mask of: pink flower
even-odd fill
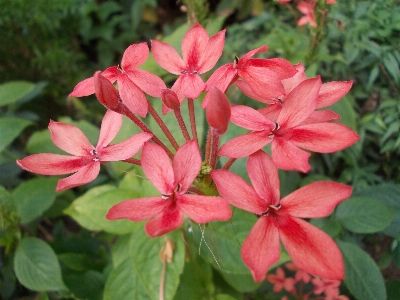
[[[303,16],[299,19],[297,24],[298,26],[302,26],[308,23],[311,25],[309,26],[317,27],[317,24],[315,20],[314,11],[314,5],[311,4],[304,1],[301,1],[300,4],[297,5],[297,9],[305,16]]]
[[[212,170],[211,175],[221,196],[234,206],[258,215],[259,218],[242,245],[241,254],[244,262],[250,270],[255,281],[262,281],[269,267],[280,259],[280,240],[295,264],[304,271],[317,276],[332,279],[342,279],[344,275],[344,268],[342,256],[340,250],[329,235],[305,221],[301,218],[319,218],[328,216],[339,203],[351,195],[351,187],[338,183],[327,181],[315,182],[301,188],[280,200],[279,181],[277,169],[269,156],[264,151],[258,151],[250,156],[247,163],[247,170],[253,187],[240,177],[226,170]]]
[[[281,82],[283,79],[292,77],[297,71],[288,61],[280,58],[267,59],[251,58],[255,55],[267,51],[268,47],[264,45],[249,52],[239,59],[237,57],[233,63],[225,64],[217,69],[206,82],[206,90],[209,90],[213,85],[219,88],[222,92],[226,92],[227,88],[233,83],[240,79],[246,83],[251,91],[259,97],[263,99],[271,99],[265,103],[273,103],[274,102],[273,98],[277,97],[284,94],[284,88]],[[206,95],[202,105],[204,109],[208,102],[208,96]],[[241,88],[240,83],[237,87]]]
[[[24,169],[31,172],[43,175],[60,175],[74,173],[74,174],[58,181],[56,191],[61,191],[91,182],[96,178],[99,173],[101,162],[118,161],[128,159],[138,152],[145,142],[151,139],[152,135],[148,133],[140,133],[135,135],[123,142],[112,145],[108,145],[116,136],[122,124],[122,115],[108,110],[103,119],[101,126],[99,139],[96,148],[92,145],[80,129],[75,126],[66,123],[50,121],[49,127],[52,140],[56,146],[73,156],[45,153],[31,155],[21,160],[17,160],[17,164]]]
[[[313,113],[317,105],[321,83],[320,78],[316,77],[303,81],[286,96],[284,104],[278,115],[275,123],[270,120],[254,109],[244,106],[232,106],[231,111],[231,121],[237,125],[253,131],[242,136],[237,137],[229,141],[220,148],[218,155],[236,158],[247,156],[259,150],[267,144],[272,143],[272,158],[277,167],[284,170],[298,170],[302,172],[308,172],[310,168],[308,161],[311,154],[299,148],[321,153],[329,153],[341,150],[355,143],[360,138],[355,132],[343,125],[335,123],[316,120],[311,121],[307,120]]]
[[[210,126],[214,129],[217,134],[223,134],[227,131],[230,119],[231,113],[231,108],[228,99],[224,93],[220,91],[217,87],[213,86],[209,90],[208,94],[210,94],[210,101],[206,109],[206,118]]]
[[[273,290],[275,293],[280,292],[283,287],[286,291],[290,292],[294,292],[295,290],[294,283],[295,285],[295,280],[292,278],[285,278],[285,274],[282,268],[280,267],[279,266],[276,270],[276,275],[270,274],[266,275],[266,280],[274,284]]]
[[[296,272],[295,276],[295,280],[296,282],[300,282],[301,281],[305,283],[309,283],[311,279],[311,278],[310,274],[307,273],[300,269],[292,262],[289,262],[285,264],[285,267],[289,270],[294,271]]]
[[[229,205],[222,197],[211,197],[186,193],[200,171],[202,161],[196,141],[188,141],[178,149],[171,166],[170,160],[164,150],[158,145],[150,143],[146,143],[143,148],[141,158],[141,164],[144,172],[148,178],[160,192],[161,196],[127,200],[113,206],[108,212],[107,217],[110,220],[121,219],[129,219],[133,221],[140,221],[152,218],[146,223],[145,227],[147,234],[152,237],[159,236],[174,230],[178,228],[182,223],[184,214],[188,214],[189,218],[198,223],[204,223],[216,220],[220,220],[225,221],[231,217],[231,213]]]
[[[336,300],[339,295],[339,287],[341,283],[341,281],[339,280],[335,280],[323,278],[315,278],[311,280],[314,285],[314,294],[320,294],[325,293],[328,299],[332,300]]]
[[[145,62],[149,54],[149,49],[146,42],[130,45],[125,51],[122,58],[121,66],[117,66],[109,67],[100,74],[113,83],[117,81],[120,97],[123,102],[132,112],[137,114],[142,117],[146,116],[148,109],[148,103],[143,91],[153,97],[161,97],[161,90],[166,88],[165,83],[157,76],[147,71],[136,69]],[[78,83],[70,94],[69,96],[81,97],[90,95],[95,93],[93,76]]]
[[[191,98],[197,98],[204,89],[205,85],[199,74],[205,73],[213,68],[222,54],[224,44],[225,30],[223,30],[209,38],[206,30],[199,24],[195,24],[185,35],[182,42],[182,52],[183,60],[173,47],[166,43],[154,40],[151,41],[152,47],[152,52],[155,60],[160,66],[172,74],[179,75],[179,77],[171,89],[178,94],[179,99],[183,101],[184,97]]]
[[[336,0],[327,0],[327,4],[336,4]]]

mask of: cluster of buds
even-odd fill
[[[201,25],[196,24],[185,34],[182,44],[182,58],[172,46],[159,41],[151,41],[152,56],[160,66],[171,73],[179,76],[170,90],[158,76],[137,68],[148,59],[149,49],[147,43],[133,44],[124,51],[121,64],[96,72],[94,76],[79,82],[69,96],[79,97],[94,94],[107,109],[101,125],[99,140],[95,148],[77,127],[64,123],[50,121],[51,137],[56,146],[73,156],[45,153],[32,155],[16,162],[25,170],[44,175],[74,174],[59,181],[56,190],[60,191],[91,182],[99,173],[100,165],[110,161],[122,161],[140,166],[146,176],[160,192],[159,196],[126,200],[111,207],[106,217],[110,220],[127,219],[134,221],[148,220],[144,228],[150,237],[163,235],[182,226],[185,215],[193,221],[200,224],[216,220],[225,221],[232,216],[230,204],[259,216],[257,221],[242,245],[241,254],[255,281],[264,281],[268,268],[279,260],[281,242],[297,266],[308,273],[323,278],[341,280],[344,276],[344,267],[341,252],[331,237],[303,219],[327,217],[339,203],[350,196],[352,187],[329,181],[318,181],[303,187],[281,199],[278,169],[308,172],[310,152],[329,153],[341,150],[356,142],[359,136],[349,128],[335,122],[341,117],[329,109],[321,109],[336,102],[348,92],[352,85],[351,81],[322,83],[320,77],[307,78],[302,64],[293,65],[285,59],[277,58],[268,59],[254,58],[256,54],[267,51],[267,46],[262,46],[216,69],[206,82],[199,76],[214,67],[222,54],[225,37],[225,29],[210,37]],[[206,93],[202,104],[209,126],[205,150],[200,152],[197,132],[194,102],[202,93]],[[145,94],[162,100],[162,114],[174,113],[186,142],[180,145]],[[248,106],[230,104],[225,92],[234,85],[251,98],[264,104],[264,108],[257,110]],[[120,143],[109,145],[117,134],[122,124],[122,115],[126,116],[143,131]],[[247,157],[247,171],[252,185],[228,170],[236,159]],[[249,130],[247,134],[236,137],[220,146],[220,136],[226,133],[230,122]],[[150,113],[172,145],[166,146],[142,120]],[[190,129],[187,128],[180,109],[186,98],[188,103]],[[220,156],[229,157],[224,166],[218,165]],[[262,148],[271,143],[271,158]],[[140,150],[140,159],[132,158]]]

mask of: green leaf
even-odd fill
[[[380,185],[372,186],[356,192],[355,191],[354,196],[368,197],[376,200],[390,208],[393,213],[394,211],[394,217],[390,225],[383,230],[384,233],[393,237],[400,239],[400,185],[392,184],[382,184]]]
[[[340,224],[336,218],[332,217],[325,217],[327,218],[312,219],[311,218],[310,223],[324,231],[332,237],[336,237],[340,232],[341,228]]]
[[[13,103],[17,102],[20,99],[28,94],[35,88],[35,84],[25,81],[12,81],[0,85],[0,107],[3,106]]]
[[[47,128],[43,130],[34,132],[29,139],[26,146],[26,151],[31,154],[44,153],[66,154],[66,153],[54,145],[54,144],[51,139],[50,132]]]
[[[341,117],[340,123],[344,124],[345,125],[354,130],[356,130],[357,126],[357,121],[356,123],[357,116],[347,96],[344,97],[344,98],[330,106],[329,109],[330,109],[339,114]]]
[[[16,276],[21,283],[28,288],[35,291],[57,291],[66,289],[61,276],[61,270],[56,256],[52,248],[45,242],[37,238],[31,237],[22,239],[16,250],[14,260],[14,268]]]
[[[384,56],[383,61],[383,63],[385,67],[389,73],[392,77],[396,84],[397,83],[400,81],[400,74],[399,63],[396,59],[393,54],[389,53],[388,53]]]
[[[398,300],[398,296],[400,295],[400,281],[398,280],[391,280],[387,282],[386,281],[387,296],[387,300]]]
[[[226,281],[228,283],[236,290],[240,292],[250,292],[254,291],[260,287],[261,283],[255,283],[253,277],[249,274],[237,274],[227,273],[220,270],[220,272],[223,277]]]
[[[347,229],[356,233],[371,233],[381,231],[389,225],[393,219],[394,215],[392,211],[388,207],[373,199],[366,197],[352,197],[347,200],[339,204],[336,210],[336,214],[335,215],[339,222]]]
[[[386,299],[386,290],[383,278],[377,266],[371,257],[357,246],[351,243],[340,241],[337,242],[343,254],[345,266],[345,276],[344,282],[349,290],[357,299],[368,300]]]
[[[85,271],[89,269],[94,269],[96,268],[95,264],[89,255],[82,253],[63,253],[58,255],[58,259],[65,265],[70,269],[76,271]]]
[[[9,144],[11,144],[14,139],[19,136],[20,133],[28,126],[32,124],[33,123],[27,120],[16,118],[0,118],[0,152],[4,150]]]
[[[166,264],[164,293],[165,299],[172,299],[177,290],[179,282],[180,275],[183,271],[184,267],[185,252],[185,244],[179,231],[175,231],[165,236],[156,238],[150,238],[141,227],[134,231],[129,242],[130,256],[134,269],[138,276],[140,282],[146,291],[148,298],[155,300],[159,299],[159,292],[162,273],[162,263],[159,254],[165,242],[165,238],[172,240],[174,247],[172,262]]]
[[[75,297],[76,298],[88,300],[95,300],[102,299],[103,294],[104,282],[104,278],[103,274],[97,271],[91,270],[86,270],[88,271],[76,273],[65,275],[65,282],[68,287]]]
[[[132,222],[128,220],[121,220],[109,221],[105,217],[109,209],[114,205],[124,200],[141,197],[140,196],[137,191],[121,189],[116,189],[115,187],[106,185],[94,188],[75,200],[64,212],[70,216],[82,226],[88,230],[97,231],[103,230],[110,233],[121,234],[130,233],[138,227],[141,227],[141,223]]]
[[[30,222],[42,215],[42,213],[51,207],[55,200],[56,196],[56,192],[57,178],[35,178],[21,184],[13,191],[12,195],[15,201],[17,207],[17,211],[20,217],[22,225]]]

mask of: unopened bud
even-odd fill
[[[206,117],[209,124],[218,134],[224,134],[227,130],[229,123],[231,115],[231,110],[229,102],[225,94],[216,87],[212,86],[209,91],[209,101],[206,108]]]

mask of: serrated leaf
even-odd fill
[[[386,299],[386,290],[383,278],[377,266],[371,257],[357,246],[351,243],[340,241],[337,242],[343,254],[345,266],[345,276],[344,282],[352,294],[356,299],[365,300],[369,300]]]
[[[387,227],[393,221],[394,214],[390,209],[383,204],[373,199],[366,197],[358,197],[354,196],[339,204],[336,210],[335,215],[337,219],[344,227],[353,232],[358,233],[371,233],[380,231]]]
[[[156,300],[160,297],[159,292],[162,273],[162,264],[159,253],[163,246],[166,238],[170,240],[174,243],[174,247],[172,262],[166,264],[165,278],[164,295],[165,299],[172,299],[175,294],[178,287],[180,275],[183,271],[184,267],[185,251],[185,245],[181,233],[178,231],[173,232],[165,236],[156,238],[150,238],[145,232],[143,228],[139,228],[132,233],[129,244],[130,256],[135,271],[141,284],[144,288],[149,299]]]
[[[88,230],[97,231],[103,230],[110,233],[121,234],[130,233],[142,224],[126,220],[121,220],[109,221],[105,217],[109,209],[114,205],[124,200],[141,197],[140,196],[137,191],[121,189],[116,189],[115,187],[107,185],[93,188],[83,195],[75,200],[64,212],[70,216],[82,226]]]
[[[45,242],[37,238],[28,237],[23,239],[22,239],[17,248],[14,259],[14,268],[16,276],[21,283],[28,288],[35,291],[57,291],[66,289],[61,276],[61,269],[56,256],[52,248]]]
[[[28,94],[35,88],[35,84],[25,81],[12,81],[0,85],[0,107],[3,106],[13,103],[17,102],[20,99]]]
[[[14,139],[19,136],[22,131],[28,126],[32,124],[33,123],[27,120],[16,118],[0,118],[0,152],[4,150],[9,144],[11,144]]]
[[[17,207],[17,211],[20,217],[22,225],[30,222],[42,215],[44,211],[45,211],[51,207],[56,197],[56,192],[57,178],[35,178],[21,184],[13,191],[12,195],[14,199],[15,203]]]

